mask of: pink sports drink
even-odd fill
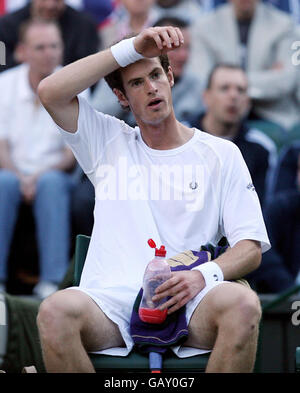
[[[165,321],[167,314],[167,309],[163,310],[159,310],[159,306],[166,302],[168,298],[164,298],[154,303],[152,299],[155,294],[156,288],[162,284],[171,277],[171,270],[169,264],[165,261],[166,251],[163,245],[158,250],[155,243],[152,239],[148,239],[148,243],[150,247],[155,248],[155,258],[149,262],[146,268],[143,279],[143,296],[140,304],[139,311],[139,316],[142,321],[155,324],[159,324]]]

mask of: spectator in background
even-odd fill
[[[50,20],[57,21],[62,33],[64,47],[63,66],[95,52],[99,49],[99,37],[96,24],[89,16],[66,5],[64,0],[32,0],[32,2],[19,9],[0,18],[0,41],[4,42],[6,47],[6,66],[0,67],[0,72],[21,62],[15,55],[15,51],[18,41],[18,32],[21,24],[31,18],[37,18],[45,21]]]
[[[246,70],[249,82],[249,92],[253,105],[253,116],[275,122],[288,129],[300,120],[299,104],[296,97],[297,67],[293,66],[291,59],[291,45],[295,39],[295,29],[292,20],[287,14],[257,0],[231,0],[227,4],[217,7],[215,11],[205,15],[197,26],[197,39],[193,40],[192,56],[194,67],[199,70],[205,80],[214,65],[221,62],[228,62],[240,65]]]
[[[202,6],[197,1],[193,0],[156,0],[156,5],[155,3],[154,11],[158,14],[158,18],[169,17],[185,18],[191,25],[199,21],[199,17],[201,17],[203,12]]]
[[[0,75],[0,90],[5,93],[0,96],[0,222],[0,284],[3,291],[7,277],[7,262],[11,243],[20,204],[24,202],[32,206],[36,224],[37,241],[40,260],[40,281],[34,289],[34,293],[43,298],[56,290],[66,271],[69,262],[70,240],[70,194],[72,186],[72,176],[68,173],[74,168],[75,160],[71,150],[66,146],[57,132],[55,124],[40,102],[37,95],[37,87],[40,81],[52,73],[61,62],[63,47],[61,35],[58,27],[55,22],[35,20],[24,23],[21,28],[20,41],[17,50],[23,64],[6,71]]]
[[[295,23],[299,24],[300,22],[300,4],[299,0],[262,0],[266,3],[268,3],[282,11],[283,11],[291,15]],[[226,0],[194,0],[197,2],[203,7],[206,12],[210,11],[220,5],[226,3]]]
[[[213,10],[217,7],[227,1],[225,0],[196,0],[194,1],[200,5],[204,13],[205,12],[209,12]]]
[[[101,23],[103,23],[112,12],[114,8],[113,4],[113,0],[80,0],[79,9],[88,13],[96,22],[98,27],[100,27]]]
[[[279,157],[278,162],[271,180],[270,189],[270,198],[283,191],[294,191],[298,189],[298,179],[297,175],[298,167],[298,157],[300,153],[300,141],[296,141],[284,147],[281,151]]]
[[[299,24],[300,22],[300,4],[299,0],[265,0],[266,3],[269,3],[276,7],[282,11],[286,12],[291,15],[295,23]]]
[[[98,24],[102,23],[113,10],[113,0],[66,0],[66,4],[76,9],[81,11],[85,11],[91,15],[95,19]],[[29,3],[29,0],[0,0],[0,15],[7,13],[12,12],[24,6]]]
[[[183,19],[190,25],[189,30],[190,30],[192,49],[193,47],[193,42],[197,37],[196,32],[198,23],[201,23],[201,19],[202,15],[206,12],[210,5],[205,4],[204,6],[195,0],[157,0],[154,7],[154,11],[157,16],[157,20],[163,18],[169,17],[173,17]],[[187,66],[190,72],[196,75],[199,75],[199,71],[198,67],[200,63],[195,67],[191,66],[191,57],[188,61]]]
[[[247,165],[261,203],[263,206],[265,195],[266,178],[271,160],[270,156],[276,151],[275,145],[272,153],[265,147],[251,138],[251,132],[243,120],[249,107],[249,97],[247,93],[248,84],[246,75],[242,68],[233,65],[225,64],[220,64],[213,69],[208,79],[207,87],[203,95],[204,103],[206,107],[206,112],[200,113],[194,118],[190,120],[191,126],[220,137],[232,140],[239,148]],[[248,187],[254,187],[250,183]]]
[[[153,13],[153,6],[156,0],[121,0],[120,3],[110,17],[109,20],[101,30],[100,29],[101,34],[102,48],[104,49],[109,47],[114,43],[118,41],[123,37],[130,34],[137,34],[146,28],[152,26],[155,20],[155,13]]]
[[[262,293],[278,293],[287,289],[300,282],[300,257],[299,259],[300,251],[300,148],[298,144],[298,149],[293,151],[293,159],[296,158],[296,167],[293,188],[289,187],[273,195],[267,206],[265,213],[265,219],[268,232],[272,246],[272,250],[270,250],[263,255],[261,266],[247,277],[252,287]]]

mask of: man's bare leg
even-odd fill
[[[101,310],[93,300],[89,296],[82,292],[77,290],[68,289],[57,292],[44,300],[40,307],[39,313],[37,319],[41,342],[44,361],[47,372],[95,372],[94,368],[86,351],[94,351],[119,346],[125,345],[118,328]]]
[[[213,349],[207,367],[206,372],[252,372],[254,367],[258,336],[258,329],[261,313],[260,302],[255,292],[243,285],[236,283],[224,283],[212,289],[202,300],[194,312],[190,321],[189,328],[189,337],[185,345],[205,349]]]

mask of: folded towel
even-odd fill
[[[161,324],[154,324],[143,322],[139,317],[138,312],[143,293],[143,289],[141,287],[134,304],[130,324],[130,333],[137,349],[143,353],[157,352],[162,353],[166,352],[171,345],[182,345],[188,336],[188,330],[185,313],[185,305],[173,313],[168,315],[165,321]],[[170,266],[172,271],[190,270],[194,267],[216,258],[226,250],[228,246],[220,247],[215,247],[209,244],[201,247],[200,251],[185,251],[167,260]]]

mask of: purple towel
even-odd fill
[[[141,287],[134,304],[130,324],[130,332],[136,347],[142,353],[156,352],[165,353],[171,345],[181,345],[188,338],[188,330],[185,313],[185,305],[175,312],[167,316],[166,320],[161,324],[154,324],[143,322],[139,317],[138,312],[143,293],[143,289]],[[201,251],[186,251],[168,260],[168,262],[171,266],[171,271],[189,270],[196,266],[215,258],[226,250],[227,247],[221,247],[206,246],[201,247]]]

